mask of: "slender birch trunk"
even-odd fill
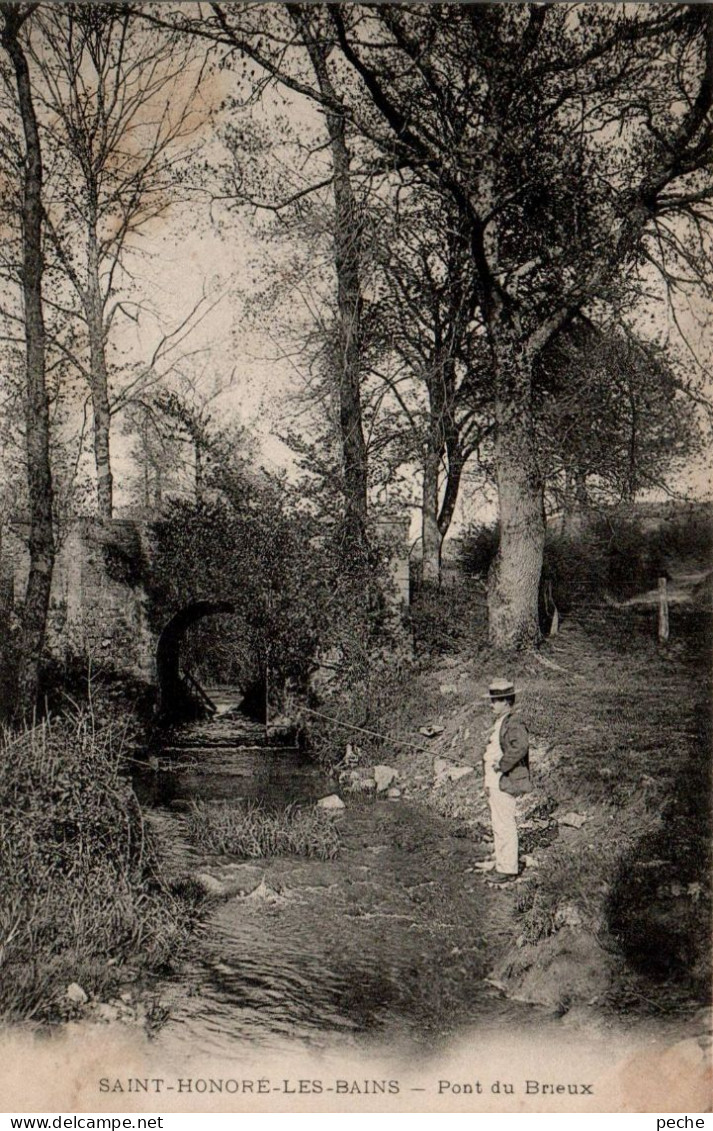
[[[25,142],[25,155],[22,194],[22,290],[24,303],[26,368],[25,423],[30,530],[29,535],[30,568],[22,619],[22,639],[18,683],[19,714],[31,716],[37,704],[41,656],[44,648],[55,550],[53,530],[53,489],[50,462],[50,431],[45,359],[46,345],[42,292],[44,264],[42,241],[43,217],[42,195],[43,181],[42,155],[27,60],[19,39],[19,32],[25,18],[14,5],[0,5],[4,20],[2,43],[12,63]]]
[[[99,518],[110,519],[113,513],[113,481],[110,456],[110,427],[111,419],[108,383],[108,373],[99,265],[99,252],[95,219],[89,217],[87,248],[87,287],[84,298],[85,313],[87,322],[90,354],[90,374],[93,415],[93,431],[94,451],[97,481],[97,505]]]

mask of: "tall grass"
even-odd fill
[[[254,802],[237,807],[232,803],[213,803],[195,802],[189,811],[188,830],[191,840],[203,850],[212,853],[254,858],[282,855],[299,855],[327,860],[335,858],[339,849],[339,834],[330,816],[318,808],[291,805],[280,809],[270,809]]]
[[[57,1019],[67,1010],[66,987],[76,980],[88,994],[100,995],[107,991],[126,961],[150,968],[166,962],[186,935],[190,909],[161,884],[155,855],[145,831],[139,804],[121,769],[126,730],[115,724],[97,724],[90,711],[79,711],[70,718],[55,719],[19,733],[4,733],[0,747],[0,1019]]]

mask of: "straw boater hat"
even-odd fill
[[[491,681],[488,693],[482,697],[491,700],[496,700],[508,698],[515,695],[515,688],[511,680],[504,678],[496,678]]]

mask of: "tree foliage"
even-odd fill
[[[643,491],[666,490],[671,479],[702,446],[705,421],[695,401],[688,396],[679,361],[671,351],[613,327],[603,331],[589,322],[577,321],[541,353],[534,377],[534,401],[540,464],[542,468],[548,510],[570,510],[633,500]]]
[[[289,494],[277,484],[234,475],[222,494],[196,502],[174,501],[167,506],[163,517],[153,525],[150,584],[152,617],[158,629],[183,607],[197,600],[230,601],[236,613],[200,626],[186,645],[186,659],[204,677],[238,682],[245,690],[268,684],[269,692],[279,701],[287,689],[304,692],[321,652],[337,649],[340,663],[347,667],[367,663],[368,649],[388,623],[388,613],[380,594],[383,581],[378,563],[367,570],[344,558],[339,540],[312,518],[291,508]]]
[[[440,547],[471,459],[496,483],[501,535],[488,586],[490,633],[496,645],[527,646],[538,641],[537,605],[548,507],[626,498],[662,485],[699,444],[697,383],[664,339],[641,326],[662,311],[684,338],[679,305],[713,286],[710,237],[713,133],[713,10],[707,5],[511,4],[5,4],[1,5],[4,33],[0,80],[4,243],[0,251],[3,292],[0,314],[10,388],[5,432],[22,435],[29,475],[26,498],[35,515],[35,580],[50,577],[52,520],[76,504],[69,486],[53,508],[52,483],[80,478],[84,435],[93,425],[99,513],[112,514],[109,424],[122,411],[138,436],[144,510],[163,506],[174,489],[197,500],[173,504],[165,519],[196,569],[182,574],[164,538],[161,553],[174,564],[157,586],[164,612],[194,591],[255,584],[236,615],[240,641],[253,632],[257,643],[245,666],[267,667],[270,632],[279,636],[279,679],[296,678],[297,651],[313,654],[330,618],[357,617],[359,591],[376,567],[370,556],[370,522],[389,491],[405,498],[404,478],[421,476],[425,571],[437,576]],[[299,499],[282,483],[276,488],[231,459],[241,432],[218,420],[175,361],[187,334],[211,304],[207,292],[153,351],[129,361],[118,349],[119,333],[143,320],[152,303],[130,271],[152,226],[198,185],[204,198],[237,204],[253,235],[256,215],[271,216],[270,237],[282,226],[299,252],[281,257],[271,282],[272,307],[255,293],[265,331],[304,379],[310,405],[324,411],[295,442],[300,468],[312,478]],[[209,76],[230,95],[222,109],[228,173],[218,183]],[[312,321],[294,353],[274,312],[298,296]],[[57,454],[70,402],[77,415],[77,455],[60,474]],[[362,641],[378,602],[368,587],[366,618],[353,632]],[[190,525],[200,528],[213,557],[201,563]],[[279,635],[302,598],[293,641]],[[233,569],[230,540],[244,546]],[[224,212],[226,235],[236,212]]]
[[[119,372],[122,368],[114,343],[117,323],[127,319],[137,321],[144,312],[144,299],[133,283],[130,265],[146,229],[187,193],[186,170],[191,143],[206,114],[196,104],[203,71],[191,41],[140,26],[128,8],[113,4],[70,4],[38,6],[28,37],[50,175],[44,202],[46,222],[58,290],[53,300],[71,320],[72,357],[88,384],[92,410],[98,514],[109,519],[113,511],[113,481],[110,452],[110,420],[121,403]]]
[[[710,263],[703,231],[710,209],[713,82],[713,15],[708,7],[575,5],[436,5],[330,6],[333,33],[349,77],[343,86],[353,119],[374,146],[384,168],[409,174],[448,200],[465,217],[478,285],[477,297],[491,353],[496,416],[495,456],[502,538],[490,581],[490,621],[494,642],[518,646],[537,638],[537,596],[544,544],[543,483],[534,437],[533,374],[539,354],[576,314],[606,305],[618,309],[644,297],[646,269],[654,268],[669,288],[710,282]]]

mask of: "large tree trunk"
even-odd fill
[[[95,220],[90,216],[87,246],[87,287],[84,304],[87,321],[90,352],[90,367],[91,389],[94,425],[94,448],[97,482],[97,504],[99,517],[110,520],[113,513],[113,480],[110,458],[110,427],[111,419],[108,388],[108,372],[106,360],[106,343],[104,330],[103,307],[99,274],[99,258]]]
[[[333,114],[327,114],[333,157],[335,214],[335,260],[337,279],[338,321],[338,370],[340,423],[343,463],[345,510],[345,531],[352,548],[358,551],[364,546],[367,514],[367,457],[361,410],[361,332],[362,302],[360,276],[361,238],[361,220],[351,185],[344,118]]]
[[[327,48],[312,29],[306,12],[301,5],[295,5],[290,14],[304,38],[320,91],[328,107],[324,112],[332,158],[335,217],[334,247],[337,288],[338,327],[337,336],[337,378],[343,475],[345,537],[348,548],[360,557],[366,546],[367,494],[367,452],[361,410],[362,293],[361,289],[362,217],[352,186],[349,149],[347,143],[346,114],[334,108],[339,103],[327,65]]]
[[[25,422],[30,525],[29,542],[30,568],[23,613],[19,682],[19,711],[24,716],[31,715],[37,704],[40,662],[44,646],[55,550],[52,519],[53,495],[49,450],[49,415],[45,367],[45,332],[42,298],[43,257],[42,244],[42,198],[43,172],[40,142],[34,108],[27,61],[18,38],[22,19],[7,5],[2,8],[5,20],[2,41],[12,61],[26,146],[22,207],[22,280],[25,318],[26,370]]]
[[[495,449],[501,533],[499,548],[488,579],[489,630],[491,642],[500,648],[515,649],[532,646],[539,640],[538,597],[544,550],[545,526],[542,479],[538,465],[533,433],[531,403],[531,362],[515,343],[505,341],[495,349],[497,370],[496,438]]]
[[[439,506],[439,475],[440,453],[430,448],[424,461],[422,496],[422,581],[424,585],[439,586],[441,578],[441,559],[442,537],[438,522]]]
[[[463,469],[465,461],[455,436],[452,443],[446,440],[445,451],[448,455],[448,466],[442,499],[439,506],[439,470],[444,451],[428,453],[424,465],[424,475],[422,493],[422,550],[424,583],[441,585],[442,550],[444,541],[450,527],[458,498]]]

